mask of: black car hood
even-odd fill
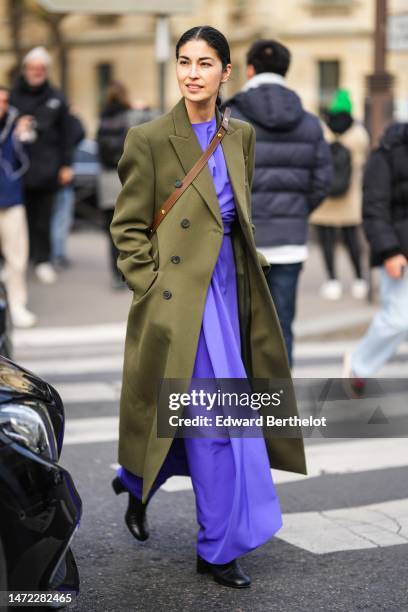
[[[63,403],[58,393],[53,387],[31,372],[18,365],[12,361],[0,355],[0,410],[2,404],[13,402],[36,401],[40,401],[45,405],[55,432],[59,454],[61,451],[64,432],[64,426],[65,420]]]
[[[32,373],[26,370],[12,361],[2,356],[0,358],[0,404],[17,398],[34,399],[40,399],[46,402],[49,401],[53,402],[53,398],[49,385]]]

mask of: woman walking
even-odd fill
[[[282,525],[279,503],[269,467],[306,473],[302,437],[272,438],[267,431],[259,438],[158,438],[157,433],[157,394],[162,379],[221,378],[290,378],[290,370],[279,324],[253,240],[250,211],[250,186],[253,176],[255,136],[251,125],[231,118],[225,132],[226,118],[222,119],[217,107],[221,85],[228,80],[232,67],[227,39],[213,27],[194,27],[183,35],[176,45],[176,73],[182,98],[167,115],[131,130],[118,168],[122,186],[110,230],[119,252],[118,265],[134,295],[128,318],[120,414],[119,469],[113,484],[116,493],[129,491],[129,503],[125,518],[129,530],[138,540],[147,540],[146,506],[154,493],[170,475],[191,475],[195,496],[199,529],[197,547],[197,572],[211,574],[217,582],[234,588],[250,587],[250,580],[236,559],[270,539]],[[217,135],[223,139],[193,182],[183,193],[154,233],[148,230],[174,189],[182,189],[184,178]],[[287,414],[297,415],[292,386],[288,385]]]

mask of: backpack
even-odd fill
[[[97,133],[97,138],[99,158],[105,168],[115,169],[123,152],[123,146],[129,126],[126,113],[122,112],[114,116],[102,118]]]
[[[334,197],[339,197],[345,194],[350,188],[352,172],[352,159],[350,150],[338,141],[336,141],[329,144],[332,159],[334,175],[332,183],[329,192],[329,196]]]

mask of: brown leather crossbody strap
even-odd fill
[[[168,198],[161,207],[148,231],[150,237],[156,231],[160,224],[180,197],[202,170],[213,153],[222,140],[228,128],[229,120],[231,113],[231,109],[226,106],[223,116],[220,128],[217,132],[207,148],[199,159],[185,176],[180,185]]]

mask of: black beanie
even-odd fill
[[[252,45],[247,54],[247,65],[253,65],[256,73],[270,72],[280,74],[281,76],[285,76],[289,67],[291,58],[290,52],[285,46],[274,40],[258,40]]]

